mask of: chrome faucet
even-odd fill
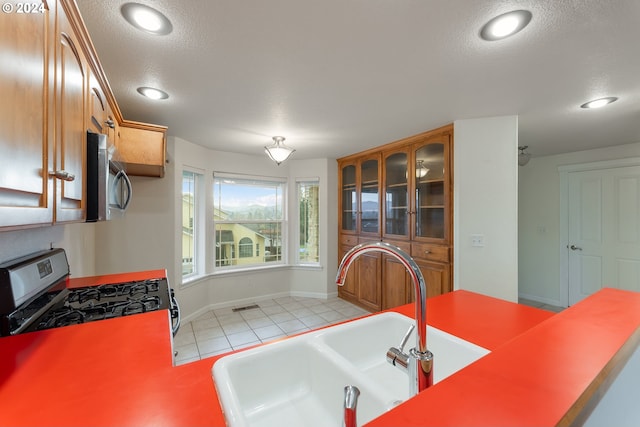
[[[344,395],[343,416],[343,420],[342,427],[357,427],[357,418],[356,413],[358,398],[360,394],[360,390],[355,386],[350,385],[344,387]]]
[[[406,252],[395,246],[385,242],[375,242],[358,244],[347,252],[341,261],[336,278],[336,283],[342,287],[349,268],[357,257],[368,252],[381,252],[395,258],[403,264],[410,275],[414,288],[415,301],[416,341],[416,347],[412,348],[407,355],[402,349],[411,331],[407,333],[400,348],[391,348],[387,353],[387,360],[395,366],[407,371],[410,378],[409,391],[412,396],[425,389],[433,384],[433,354],[427,349],[426,340],[426,302],[427,290],[424,278],[417,264]]]

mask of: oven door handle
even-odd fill
[[[114,181],[117,182],[120,180],[124,181],[126,188],[126,199],[124,202],[118,201],[119,209],[126,210],[131,200],[132,196],[132,185],[130,180],[124,170],[119,170],[117,173]]]
[[[181,321],[181,315],[179,306],[173,290],[170,290],[171,296],[171,306],[170,311],[172,322],[172,335],[175,337],[180,327]]]

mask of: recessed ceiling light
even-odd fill
[[[510,36],[520,31],[528,25],[532,17],[531,12],[526,10],[516,10],[498,16],[492,19],[483,26],[480,32],[481,38],[488,41],[496,41]]]
[[[171,33],[173,28],[171,23],[167,17],[157,10],[145,5],[137,3],[125,3],[121,8],[121,12],[123,16],[130,24],[139,29],[157,35],[165,35]]]
[[[581,108],[590,109],[592,109],[599,108],[614,102],[619,98],[615,97],[604,97],[606,98],[602,98],[590,101],[581,105]]]
[[[137,90],[140,94],[151,99],[156,100],[166,99],[170,96],[167,93],[161,90],[155,88],[147,87],[141,87],[137,88]]]

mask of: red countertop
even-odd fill
[[[481,425],[555,425],[593,385],[603,368],[640,326],[640,294],[606,289],[559,315],[459,290],[428,301],[428,323],[494,351],[489,355],[368,424],[372,426]],[[176,367],[172,366],[169,314],[166,310],[1,338],[0,339],[0,425],[60,425],[131,426],[154,425],[181,426],[225,426],[211,374],[211,368],[218,356]],[[73,287],[99,283],[88,279],[75,279],[68,284]],[[414,306],[408,304],[393,311],[413,316]],[[106,284],[116,276],[101,276]]]

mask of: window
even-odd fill
[[[319,258],[319,179],[313,180],[297,181],[297,192],[299,227],[299,245],[297,253],[297,263],[302,264],[319,264]]]
[[[198,232],[196,232],[198,224],[197,217],[197,209],[199,209],[199,193],[197,188],[202,177],[202,175],[194,172],[185,170],[182,175],[182,276],[188,276],[197,273],[196,255],[197,239]]]
[[[240,239],[239,246],[239,257],[244,258],[248,258],[253,256],[253,243],[251,239],[247,237],[243,237],[245,238]]]
[[[283,264],[285,259],[285,239],[283,234],[286,229],[285,215],[286,197],[286,181],[273,178],[254,177],[243,175],[216,173],[214,175],[214,190],[213,218],[215,233],[215,267],[219,270]]]

